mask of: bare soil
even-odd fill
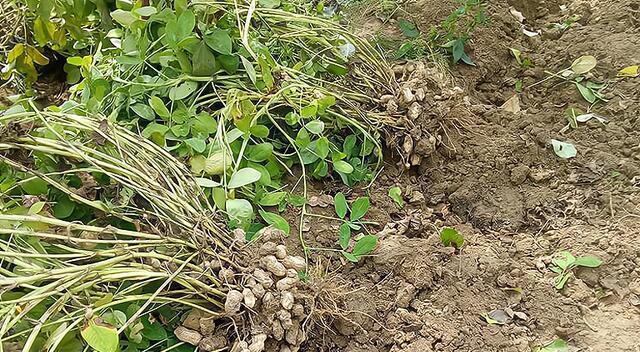
[[[640,228],[640,78],[616,79],[616,73],[623,67],[640,64],[640,1],[496,0],[488,6],[489,25],[477,30],[468,48],[478,67],[457,66],[445,74],[436,65],[407,64],[399,74],[402,84],[413,89],[423,86],[426,92],[421,114],[389,144],[397,147],[381,175],[371,187],[348,195],[352,198],[368,193],[373,208],[366,218],[381,225],[370,229],[380,235],[380,243],[373,256],[353,266],[333,252],[314,253],[309,260],[319,269],[308,284],[326,306],[319,305],[310,320],[320,323],[306,330],[308,338],[301,351],[529,351],[558,337],[568,341],[572,351],[640,351],[640,247],[636,241]],[[607,103],[597,105],[593,111],[609,119],[604,125],[594,120],[560,133],[567,122],[563,112],[569,107],[589,108],[574,86],[551,81],[519,93],[521,111],[514,113],[500,107],[515,94],[514,83],[522,78],[525,88],[545,78],[545,70],[556,72],[571,65],[572,60],[583,55],[593,55],[599,60],[592,79],[608,82]],[[549,269],[551,257],[560,251],[597,256],[605,262],[599,269],[578,269],[562,291],[553,288],[553,274]],[[336,221],[307,216],[303,236],[309,246],[335,248],[339,225]],[[442,6],[456,9],[453,1],[423,0],[408,5],[423,32],[443,19]],[[441,246],[437,228],[453,226],[466,237],[461,252]],[[576,158],[565,160],[554,155],[550,139],[572,142],[579,152]],[[496,309],[520,312],[504,325],[488,324],[482,315]],[[406,170],[402,146],[407,134],[412,136],[412,153],[419,153],[419,165]],[[528,37],[521,32],[521,25],[510,12],[510,6],[523,13],[528,30],[542,30],[540,36]],[[347,190],[336,184],[316,184],[310,193],[319,196]],[[401,209],[386,195],[391,186],[401,186],[407,205]],[[517,48],[534,62],[533,68],[521,69],[508,50]],[[565,32],[549,27],[551,23],[563,21],[573,14],[581,19]],[[312,213],[331,216],[332,207],[313,206]],[[431,136],[438,140],[435,150],[419,146]],[[286,243],[292,252],[300,249],[299,240],[293,236]],[[291,214],[293,224],[298,214]]]

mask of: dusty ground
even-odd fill
[[[355,190],[348,198],[369,194],[373,206],[365,219],[379,224],[368,229],[380,236],[380,243],[373,256],[353,265],[334,252],[314,252],[309,258],[313,270],[309,283],[300,290],[314,298],[308,321],[298,317],[307,337],[300,351],[414,351],[530,351],[559,337],[569,342],[572,351],[640,351],[640,245],[636,242],[640,227],[640,78],[616,79],[615,74],[623,67],[640,64],[640,1],[495,0],[487,7],[491,23],[475,33],[468,49],[478,67],[457,66],[444,74],[440,66],[408,64],[398,76],[403,85],[426,92],[421,115],[407,123],[408,129],[390,137],[391,150],[382,174],[369,189]],[[594,120],[562,133],[566,123],[564,112],[567,107],[588,107],[573,86],[547,82],[519,94],[521,112],[513,113],[499,108],[515,94],[514,83],[521,78],[526,88],[546,77],[544,71],[560,71],[581,55],[594,55],[600,61],[593,73],[595,80],[608,81],[608,103],[596,106],[594,111],[610,120],[605,126]],[[560,251],[597,256],[605,262],[599,269],[578,269],[562,291],[553,287],[554,274],[549,270],[550,258]],[[405,14],[411,14],[425,33],[457,6],[450,0],[420,0],[408,3]],[[307,215],[303,237],[313,247],[336,248],[339,222]],[[437,229],[448,225],[465,235],[465,246],[459,251],[441,246]],[[579,151],[576,159],[558,159],[548,143],[551,138],[574,143]],[[420,165],[405,170],[402,150],[407,132],[412,136],[412,151],[421,156]],[[316,197],[350,191],[339,183],[313,184],[310,193]],[[497,309],[519,313],[503,325],[488,324],[482,315]],[[542,35],[530,39],[520,31],[520,23],[509,13],[512,6],[525,16],[528,30],[542,30]],[[509,47],[519,49],[535,66],[522,70],[510,54]],[[373,33],[380,29],[394,36],[400,31],[371,19],[362,33]],[[389,187],[400,186],[407,204],[401,209],[387,196]],[[574,14],[582,18],[564,32],[548,27],[551,23],[563,21]],[[291,254],[303,254],[296,235],[285,241]],[[332,207],[314,206],[311,213],[332,217]],[[293,233],[297,233],[299,214],[289,213]],[[435,151],[428,142],[431,137],[438,141]]]
[[[441,141],[435,153],[424,154],[420,165],[408,171],[390,163],[372,187],[351,196],[369,192],[373,207],[367,219],[379,222],[380,244],[373,257],[355,265],[347,264],[339,255],[317,254],[310,261],[339,271],[315,276],[313,285],[331,293],[338,310],[324,316],[325,328],[308,330],[309,340],[301,350],[348,351],[526,351],[560,337],[569,342],[572,351],[640,351],[640,245],[635,241],[640,232],[640,79],[615,79],[617,71],[640,62],[640,1],[621,1],[497,0],[489,4],[490,25],[477,31],[469,47],[477,67],[455,67],[451,79],[439,79],[435,67],[418,74],[405,72],[405,81],[425,87],[427,94],[422,113],[410,130],[415,143],[432,135]],[[608,103],[595,106],[594,111],[610,120],[605,126],[594,120],[564,132],[566,107],[589,108],[573,86],[547,82],[519,94],[521,111],[513,114],[500,108],[514,93],[515,80],[522,79],[526,87],[545,78],[544,70],[556,72],[571,65],[572,60],[583,55],[593,55],[600,61],[593,75],[596,81],[609,81]],[[577,255],[594,255],[605,261],[598,269],[580,269],[561,292],[552,286],[554,274],[548,268],[551,255],[565,250]],[[336,248],[337,222],[310,217],[304,236],[309,245]],[[442,19],[442,1],[427,0],[408,5],[424,32]],[[453,226],[466,236],[463,251],[442,248],[435,227]],[[498,308],[525,313],[503,325],[490,325],[480,316]],[[548,142],[552,138],[576,144],[578,157],[568,160],[557,158]],[[520,30],[520,24],[509,12],[510,5],[524,14],[528,30],[542,30],[542,35],[528,39]],[[409,204],[400,210],[386,194],[390,186],[400,185]],[[534,62],[533,68],[520,69],[508,49],[517,48]],[[574,14],[582,18],[565,32],[549,28],[550,23],[562,21]],[[314,194],[335,194],[339,185],[315,185]],[[311,212],[328,215],[331,208],[314,207]],[[392,228],[381,231],[384,224],[397,224]],[[290,248],[298,246],[292,237]]]

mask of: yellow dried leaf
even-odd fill
[[[49,59],[39,52],[36,48],[31,46],[27,46],[27,53],[30,58],[36,63],[40,65],[46,65],[49,63]]]
[[[633,66],[629,66],[619,71],[620,72],[616,75],[619,77],[637,77],[640,75],[639,72],[639,68],[638,64]]]

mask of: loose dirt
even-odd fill
[[[403,87],[424,88],[426,96],[417,118],[403,120],[406,129],[388,137],[390,159],[382,174],[369,189],[355,192],[352,198],[368,192],[373,205],[367,219],[379,223],[380,244],[372,257],[353,265],[331,251],[310,255],[310,264],[324,269],[323,275],[313,275],[310,284],[332,304],[316,311],[311,318],[322,323],[307,331],[308,338],[301,351],[529,351],[560,337],[568,342],[572,351],[640,351],[640,247],[635,240],[640,233],[640,79],[616,79],[616,73],[624,67],[640,63],[640,1],[499,1],[488,5],[489,25],[477,30],[468,48],[478,67],[457,66],[447,73],[437,65],[409,63],[397,72]],[[610,82],[605,94],[610,101],[595,107],[593,111],[609,119],[605,125],[593,120],[561,133],[567,122],[563,112],[569,107],[589,108],[573,86],[550,81],[518,94],[520,111],[515,113],[499,108],[515,94],[514,83],[521,78],[525,88],[545,78],[545,70],[556,72],[570,66],[573,60],[582,55],[593,55],[599,60],[592,79]],[[578,269],[562,291],[555,289],[549,265],[552,255],[565,250],[577,255],[595,255],[605,262],[599,269]],[[310,247],[336,247],[338,222],[309,216],[302,235]],[[451,1],[424,0],[407,5],[423,32],[443,20],[442,8],[457,6]],[[442,247],[436,228],[450,225],[466,236],[462,251]],[[572,142],[578,150],[577,157],[566,161],[553,154],[550,139]],[[498,309],[516,314],[504,325],[488,324],[482,315]],[[386,195],[391,186],[401,186],[407,205],[401,209]],[[508,50],[515,47],[534,62],[533,68],[521,69]],[[344,191],[338,184],[316,184],[310,194],[317,196]],[[527,37],[509,8],[522,12],[528,30],[541,30],[540,36]],[[564,32],[549,26],[553,23],[561,23],[574,14],[581,18]],[[332,207],[311,207],[312,213],[331,216]],[[291,251],[301,248],[294,235],[286,242]],[[373,19],[362,32],[369,33],[380,27]],[[291,224],[299,219],[291,213]],[[407,170],[404,164],[417,164]]]
[[[343,190],[350,200],[367,193],[373,207],[364,219],[378,224],[367,228],[379,236],[379,244],[372,256],[353,264],[334,251],[315,251],[309,255],[310,275],[307,283],[280,289],[276,282],[295,278],[290,272],[270,279],[273,292],[255,289],[261,282],[244,282],[253,292],[238,292],[247,303],[247,293],[262,301],[260,311],[249,313],[252,341],[271,351],[333,351],[368,352],[485,351],[526,352],[560,337],[569,343],[571,351],[640,351],[640,247],[636,240],[640,233],[640,78],[616,79],[616,72],[627,66],[640,64],[640,2],[607,0],[495,0],[488,5],[489,24],[477,30],[467,48],[477,67],[457,66],[448,71],[440,64],[413,62],[399,65],[396,70],[401,87],[398,106],[380,106],[398,119],[398,129],[388,131],[386,163],[377,180],[367,189],[350,190],[338,182],[312,183],[309,196],[316,197],[310,211],[317,216],[306,216],[301,235],[308,247],[336,248],[339,222],[327,218],[335,215],[327,199]],[[608,82],[607,103],[596,106],[593,111],[609,119],[605,125],[593,120],[561,133],[567,122],[563,112],[569,107],[588,109],[575,87],[551,81],[526,89],[546,77],[545,70],[556,72],[571,65],[574,58],[591,54],[599,60],[592,79]],[[596,269],[577,269],[562,291],[554,288],[551,256],[561,251],[600,257],[605,263]],[[407,3],[404,14],[410,14],[425,33],[458,6],[451,0],[419,0]],[[364,36],[382,30],[387,35],[402,35],[393,24],[377,21],[373,12],[362,11],[358,29]],[[237,335],[228,332],[230,322],[205,333],[200,316],[197,325],[212,349],[223,346]],[[461,251],[441,246],[438,229],[452,226],[466,237]],[[578,151],[577,157],[566,161],[556,156],[550,145],[551,138],[573,143]],[[271,245],[286,244],[288,255],[304,257],[298,235],[269,238]],[[507,111],[501,107],[516,94],[513,86],[521,79],[526,90],[518,95],[519,112]],[[402,88],[425,94],[418,104],[402,104]],[[510,54],[510,48],[518,49],[535,64],[523,70]],[[400,186],[406,205],[400,209],[387,194],[391,186]],[[542,35],[527,37],[510,9],[523,13],[527,30],[540,30]],[[508,315],[504,325],[491,324],[482,316],[496,310]],[[281,291],[292,292],[290,312],[280,314]],[[293,235],[299,232],[299,214],[290,209],[287,214]],[[551,27],[577,14],[580,20],[564,31]],[[268,266],[255,257],[252,264]]]

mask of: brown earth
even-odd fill
[[[369,188],[352,191],[337,183],[315,183],[309,191],[315,203],[306,217],[301,236],[309,247],[336,248],[339,222],[326,217],[335,217],[331,205],[318,203],[318,197],[347,191],[349,200],[367,194],[373,207],[364,219],[378,224],[366,228],[379,236],[379,244],[372,256],[352,265],[336,252],[316,251],[308,256],[312,271],[308,284],[296,291],[295,301],[308,316],[294,314],[290,321],[296,333],[294,347],[307,335],[300,351],[519,351],[530,351],[559,337],[569,342],[571,351],[640,351],[640,246],[635,242],[640,230],[640,78],[616,79],[616,73],[623,67],[640,64],[640,2],[607,0],[495,0],[488,7],[490,23],[476,31],[468,48],[477,67],[457,66],[444,73],[442,65],[410,62],[397,71],[402,88],[425,91],[420,113],[415,119],[405,118],[402,105],[398,115],[405,129],[388,135],[389,157],[381,175]],[[605,126],[593,120],[561,133],[567,122],[563,114],[567,107],[589,108],[573,86],[550,81],[519,93],[520,111],[515,113],[499,108],[515,95],[514,84],[520,78],[526,88],[545,78],[545,70],[556,72],[570,66],[575,57],[593,54],[599,62],[592,79],[608,82],[607,103],[596,106],[593,111],[609,119]],[[605,263],[596,269],[577,269],[562,291],[554,288],[551,258],[560,251],[599,257]],[[403,16],[412,15],[424,33],[457,7],[454,0],[420,0],[407,3]],[[441,246],[437,229],[452,226],[466,237],[462,251]],[[279,300],[252,316],[253,337],[273,332],[259,327],[270,324]],[[579,151],[577,157],[569,160],[558,159],[550,145],[551,138],[573,143]],[[360,28],[364,34],[381,30],[390,35],[401,35],[392,23],[381,23],[373,17]],[[541,29],[543,35],[527,38],[509,10],[511,6],[524,14],[528,30]],[[483,315],[497,309],[513,314],[504,325],[488,324]],[[532,68],[521,69],[508,50],[516,47],[535,63]],[[386,195],[390,187],[400,186],[406,205],[401,209]],[[581,19],[565,32],[548,26],[577,14]],[[298,235],[284,241],[290,254],[303,255]],[[266,345],[268,351],[287,351],[286,343],[280,344],[270,339]],[[293,233],[298,233],[299,213],[288,213]]]
[[[572,351],[640,351],[640,248],[635,239],[640,233],[640,78],[617,79],[615,74],[625,66],[640,64],[640,1],[497,0],[488,5],[489,25],[477,30],[468,48],[478,67],[455,66],[448,78],[435,65],[405,65],[400,84],[413,89],[424,87],[427,95],[419,118],[407,122],[411,153],[420,154],[419,166],[406,170],[397,155],[398,165],[388,164],[371,188],[358,191],[349,198],[368,193],[373,205],[367,219],[381,224],[368,229],[381,237],[375,255],[353,266],[331,251],[310,255],[311,264],[340,270],[312,277],[310,287],[334,306],[318,310],[311,319],[322,323],[306,330],[309,338],[301,351],[527,351],[560,337],[568,342]],[[522,78],[525,88],[545,78],[545,70],[556,72],[570,66],[573,60],[582,55],[593,55],[599,60],[591,79],[608,82],[607,103],[596,105],[592,111],[609,119],[605,125],[593,120],[561,133],[567,122],[563,112],[569,107],[589,108],[573,86],[550,81],[519,93],[521,111],[515,113],[499,108],[515,94],[514,84]],[[554,274],[549,270],[551,256],[561,251],[600,257],[605,263],[597,269],[578,269],[562,291],[553,287]],[[307,215],[302,238],[312,247],[335,248],[339,222]],[[453,1],[422,0],[407,7],[424,32],[443,19],[442,5],[456,7]],[[450,225],[464,234],[466,243],[460,252],[441,246],[436,229]],[[550,139],[572,142],[579,152],[576,158],[565,160],[554,155]],[[504,325],[488,324],[482,315],[496,309],[521,312]],[[530,38],[521,33],[520,24],[509,11],[510,6],[523,13],[528,30],[542,30],[542,35]],[[389,187],[400,186],[408,204],[401,210],[387,195]],[[521,69],[508,50],[515,47],[534,62],[533,68]],[[548,27],[551,23],[563,21],[573,14],[581,19],[564,32]],[[344,189],[332,184],[316,184],[310,194],[332,194]],[[436,151],[419,145],[431,136],[438,140]],[[310,212],[330,217],[332,207],[312,207]],[[292,251],[301,246],[293,236],[288,244]],[[405,143],[401,138],[394,143],[401,152]]]

